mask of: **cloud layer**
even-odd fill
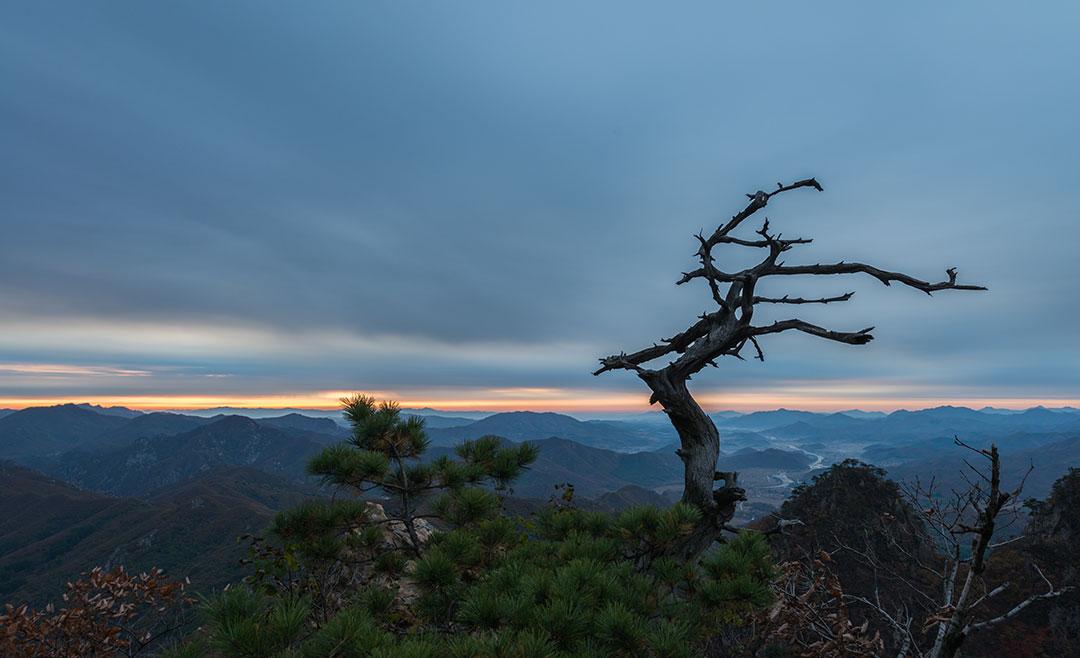
[[[955,264],[965,279],[990,285],[990,294],[926,296],[858,280],[787,281],[768,294],[858,291],[853,303],[798,313],[838,329],[879,328],[870,348],[848,348],[785,335],[767,342],[766,364],[728,364],[699,385],[717,397],[835,385],[852,399],[885,386],[893,397],[1080,399],[1074,282],[1078,279],[1080,131],[1076,8],[968,7],[724,7],[705,2],[676,10],[659,6],[489,3],[433,6],[341,3],[289,8],[258,3],[169,7],[136,3],[4,8],[0,31],[0,177],[0,365],[0,399],[124,395],[256,395],[361,389],[410,394],[542,389],[606,399],[639,391],[628,376],[589,377],[594,357],[648,344],[683,327],[707,305],[704,290],[671,285],[691,262],[692,235],[738,210],[746,192],[807,175],[818,175],[827,192],[789,194],[768,208],[775,229],[816,239],[788,262],[859,259],[933,279]]]

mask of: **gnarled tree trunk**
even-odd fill
[[[660,403],[680,437],[681,446],[678,452],[685,465],[683,501],[694,505],[702,511],[702,521],[686,543],[683,554],[694,558],[720,537],[725,524],[731,520],[738,502],[745,498],[734,473],[715,472],[719,451],[718,429],[686,388],[691,377],[723,356],[738,357],[748,343],[754,346],[758,359],[765,361],[757,337],[794,330],[829,340],[860,346],[872,340],[871,328],[853,332],[834,331],[797,319],[788,319],[761,326],[752,326],[755,304],[825,304],[849,301],[854,293],[818,298],[756,296],[756,285],[761,278],[773,276],[867,274],[886,285],[895,282],[930,293],[941,290],[986,290],[980,286],[956,284],[956,269],[946,269],[948,280],[932,283],[858,262],[790,266],[778,261],[779,256],[795,246],[811,242],[808,238],[784,239],[770,233],[768,218],[756,233],[762,239],[743,239],[730,235],[746,219],[767,205],[771,198],[783,192],[806,187],[823,191],[816,179],[810,178],[786,186],[778,183],[776,191],[749,193],[750,203],[708,237],[698,234],[700,268],[684,273],[677,285],[703,278],[718,309],[704,314],[683,332],[632,354],[622,353],[600,359],[601,366],[594,374],[620,369],[634,371],[653,391],[651,403]],[[768,254],[754,267],[731,273],[717,269],[712,250],[721,245],[766,249]],[[662,369],[649,369],[644,365],[670,355],[678,356]],[[713,489],[716,480],[724,480],[724,487]]]
[[[654,397],[661,405],[679,436],[681,447],[676,451],[684,464],[684,488],[682,501],[695,506],[703,512],[702,521],[685,543],[682,552],[688,558],[697,556],[711,545],[720,535],[724,526],[733,517],[738,501],[745,499],[744,493],[737,486],[735,473],[726,473],[725,487],[714,491],[714,483],[720,475],[715,471],[719,453],[719,433],[714,423],[689,392],[685,380],[671,381],[668,373],[661,371],[642,377],[654,392]]]

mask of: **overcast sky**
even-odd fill
[[[877,325],[875,343],[855,348],[789,334],[764,340],[767,362],[726,362],[695,379],[697,390],[713,408],[890,408],[944,403],[1077,404],[1080,399],[1080,257],[1080,10],[1075,3],[865,3],[496,3],[342,3],[3,3],[0,16],[0,406],[83,399],[153,406],[236,404],[331,404],[340,391],[364,390],[444,407],[593,409],[645,407],[645,388],[630,374],[589,375],[597,356],[640,348],[685,327],[709,305],[707,289],[673,282],[693,264],[694,232],[710,229],[745,205],[744,193],[813,174],[826,192],[798,191],[775,199],[767,213],[775,230],[816,239],[787,262],[861,260],[938,281],[950,265],[991,292],[924,294],[851,277],[779,282],[769,293],[858,293],[848,305],[782,310],[842,331]]]

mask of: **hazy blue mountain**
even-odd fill
[[[282,429],[291,429],[327,435],[339,439],[347,437],[349,432],[338,423],[328,418],[317,418],[297,413],[291,413],[281,416],[258,419],[258,423],[262,425]]]
[[[1004,487],[1014,487],[1027,475],[1022,498],[1046,498],[1053,483],[1072,467],[1080,467],[1080,433],[1061,440],[1003,454],[1002,463],[1002,481]],[[960,475],[964,474],[974,478],[964,463],[965,459],[977,466],[982,466],[981,461],[967,450],[956,446],[938,451],[933,457],[909,461],[888,468],[890,478],[900,481],[909,481],[920,477],[924,482],[930,477],[936,477],[944,492],[953,487],[963,491],[966,486]],[[977,447],[988,447],[992,440],[974,441],[970,444]],[[1026,475],[1030,467],[1031,473]]]
[[[716,419],[718,427],[758,431],[771,430],[792,425],[796,423],[805,422],[824,429],[840,428],[845,429],[859,427],[867,421],[839,413],[832,413],[826,414],[794,410],[780,409],[772,411],[762,411],[734,417]]]
[[[851,409],[837,412],[854,418],[867,420],[872,419],[877,419],[885,417],[888,413],[879,411],[867,411],[856,409]]]
[[[674,444],[665,450],[633,453],[625,453],[587,446],[567,439],[553,438],[532,441],[540,450],[538,459],[514,486],[515,495],[536,498],[546,498],[553,493],[555,485],[569,483],[574,485],[576,494],[586,498],[595,499],[630,485],[651,489],[659,487],[674,487],[680,491],[683,480],[683,464],[674,451]],[[722,456],[718,464],[720,470],[759,469],[802,472],[809,467],[812,458],[801,452],[774,449],[756,450],[747,448],[735,454]],[[432,458],[445,454],[452,454],[452,448],[440,447],[432,449]]]
[[[743,430],[720,429],[720,444],[721,454],[731,454],[746,448],[759,448],[770,444],[770,439],[760,433]],[[662,446],[653,450],[655,452],[673,453],[679,446],[677,435],[673,436]]]
[[[940,437],[932,439],[901,443],[877,443],[866,446],[860,458],[864,461],[881,466],[892,466],[901,463],[933,458],[953,452],[956,448],[953,437]],[[1066,441],[1076,436],[1080,436],[1080,432],[1072,433],[1059,432],[1045,433],[1014,432],[1014,433],[984,437],[977,436],[964,438],[967,442],[986,443],[994,441],[1004,455],[1031,450],[1038,447]]]
[[[109,430],[80,445],[79,449],[88,450],[100,447],[115,447],[128,445],[139,439],[173,435],[189,431],[212,422],[211,419],[165,412],[154,412],[132,418],[125,423]]]
[[[327,418],[344,426],[345,422],[340,409],[325,410],[319,409],[275,408],[251,408],[217,407],[208,409],[186,410],[172,410],[176,413],[207,418],[232,415],[241,416],[256,419],[276,418],[284,415],[297,414],[313,418]]]
[[[428,417],[436,416],[441,418],[471,421],[476,421],[488,416],[492,415],[492,412],[478,411],[458,411],[438,410],[425,407],[426,408],[402,408],[401,413],[408,415]]]
[[[648,452],[626,453],[587,446],[562,437],[528,441],[540,449],[538,458],[514,485],[514,496],[545,499],[553,493],[555,485],[569,483],[574,484],[576,495],[592,499],[629,485],[636,485],[648,488],[681,483],[683,478],[682,461],[672,452]],[[430,449],[430,459],[453,453],[453,447],[441,446]]]
[[[244,417],[151,413],[125,418],[75,405],[19,411],[0,418],[0,447],[27,463],[83,487],[112,493],[143,495],[155,489],[221,466],[244,465],[304,482],[304,463],[322,446],[345,437],[347,432],[329,418],[306,413],[266,414],[255,420]],[[829,464],[852,455],[889,468],[908,462],[928,463],[951,455],[953,434],[968,440],[996,440],[1006,454],[1020,454],[1067,442],[1080,434],[1080,413],[1038,408],[1005,415],[952,406],[878,416],[854,417],[845,413],[817,413],[788,410],[724,416],[721,421],[721,469],[803,473],[813,464]],[[582,497],[595,498],[629,485],[649,488],[678,486],[683,465],[674,453],[678,439],[668,424],[609,420],[583,421],[563,414],[514,412],[494,414],[477,420],[427,413],[428,423],[467,424],[447,427],[429,426],[428,433],[436,446],[453,446],[463,440],[491,434],[516,442],[529,439],[543,447],[540,460],[519,484],[525,495],[545,499],[556,483],[574,482]],[[761,430],[741,429],[725,425],[750,425]]]
[[[678,498],[668,498],[649,489],[634,485],[627,485],[615,491],[604,494],[592,501],[598,509],[609,512],[618,512],[631,507],[642,506],[670,507]]]
[[[932,429],[940,432],[950,427],[966,428],[972,431],[984,430],[997,432],[1018,431],[1043,431],[1059,429],[1077,419],[1063,410],[1052,410],[1041,407],[1007,413],[977,411],[962,407],[944,406],[916,411],[901,410],[891,413],[875,427],[889,428],[901,426],[909,430],[913,428]]]
[[[334,439],[328,435],[289,429],[274,428],[242,416],[225,416],[184,433],[150,438],[141,438],[126,446],[99,449],[95,451],[72,451],[39,465],[42,471],[83,488],[118,495],[142,495],[223,466],[248,466],[264,472],[280,475],[298,482],[306,482],[305,467],[309,458]]]
[[[431,414],[419,414],[408,412],[403,413],[407,416],[417,416],[424,419],[425,427],[429,429],[435,429],[466,426],[480,419],[475,419],[457,416],[446,416]]]
[[[762,430],[770,436],[792,439],[811,439],[820,438],[824,435],[834,432],[834,430],[825,428],[818,424],[805,421],[798,421],[792,424],[770,429]]]
[[[610,413],[602,414],[598,413],[588,414],[586,419],[595,420],[611,420],[643,425],[671,425],[668,416],[662,411],[658,410],[628,414],[624,413]],[[707,414],[715,420],[721,420],[733,418],[745,415],[740,412],[728,411],[717,411]]]
[[[953,436],[1001,439],[1018,434],[1067,434],[1080,431],[1080,418],[1075,414],[1063,411],[1038,408],[1007,414],[980,411],[959,407],[946,407],[913,411],[901,410],[884,416],[855,418],[845,413],[821,414],[783,410],[752,414],[720,424],[722,447],[727,450],[734,446],[765,445],[779,441],[805,445],[813,443],[832,456],[860,454],[863,447],[862,458],[886,464],[900,460],[925,458],[939,446],[949,448]],[[761,444],[748,444],[736,438],[739,426],[754,426],[762,437]],[[797,419],[789,424],[768,427],[774,423]]]
[[[718,462],[718,470],[735,470],[756,468],[780,471],[802,471],[808,469],[812,461],[811,457],[804,453],[773,448],[758,450],[751,448],[745,448],[731,455],[722,455]]]
[[[443,428],[429,428],[428,433],[435,445],[453,445],[467,439],[473,439],[488,435],[495,435],[513,441],[534,440],[555,437],[571,440],[589,446],[621,451],[628,451],[654,448],[667,442],[675,436],[672,430],[618,421],[581,421],[563,414],[530,412],[509,412],[492,415],[464,426]]]
[[[125,407],[118,406],[104,407],[87,403],[75,405],[82,408],[102,414],[120,416],[126,418],[133,418],[141,415],[145,412],[130,409]]]
[[[978,409],[982,413],[1012,415],[1010,414],[1022,413],[1018,410],[997,408],[989,406]]]
[[[72,449],[108,431],[127,423],[129,419],[119,415],[100,413],[72,404],[49,407],[29,408],[14,412],[0,418],[0,457],[20,458],[53,454]]]
[[[1,418],[12,413],[16,410],[10,409],[0,409],[0,418]]]

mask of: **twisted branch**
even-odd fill
[[[622,353],[600,359],[601,366],[593,374],[619,369],[635,371],[639,376],[651,376],[660,371],[685,380],[723,355],[741,358],[741,349],[750,340],[754,346],[759,360],[764,360],[764,355],[755,337],[791,330],[846,344],[861,345],[871,342],[870,328],[855,332],[834,331],[796,319],[780,321],[768,326],[760,327],[751,325],[755,304],[827,304],[850,301],[855,293],[819,298],[758,296],[753,293],[760,278],[775,276],[866,274],[889,286],[895,282],[930,294],[944,290],[983,291],[985,286],[957,283],[957,269],[948,267],[946,280],[929,282],[904,273],[885,270],[869,264],[854,262],[790,266],[777,262],[778,257],[795,246],[812,242],[809,238],[786,239],[770,233],[768,218],[756,232],[762,239],[750,240],[729,235],[779,193],[806,187],[824,191],[814,177],[786,185],[779,183],[774,191],[748,194],[749,204],[709,236],[696,235],[699,247],[695,255],[700,260],[700,268],[684,273],[676,283],[681,285],[699,278],[705,279],[712,298],[720,309],[704,314],[689,328],[670,339],[630,354]],[[734,272],[723,271],[715,265],[712,248],[722,244],[769,249],[769,253],[755,266]],[[660,370],[651,370],[644,367],[648,362],[672,354],[681,356]]]

